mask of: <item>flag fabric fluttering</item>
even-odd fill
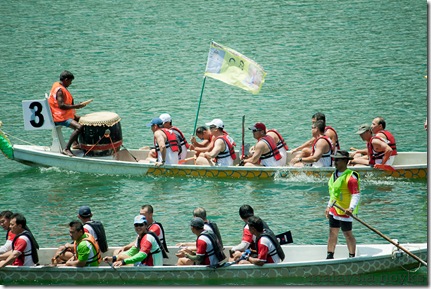
[[[265,80],[266,73],[262,67],[254,61],[234,50],[219,44],[213,41],[210,46],[206,68],[204,75],[212,78],[217,79],[230,85],[237,86],[254,94],[258,94]]]

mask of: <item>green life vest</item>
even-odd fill
[[[336,173],[335,171],[328,182],[329,192],[331,202],[335,200],[340,207],[348,209],[350,205],[351,196],[351,192],[349,190],[348,185],[348,181],[352,175],[356,176],[359,188],[360,180],[359,175],[357,172],[347,169],[335,180]],[[346,215],[341,209],[335,208],[338,215]],[[354,214],[358,214],[359,204],[355,208],[353,212]]]

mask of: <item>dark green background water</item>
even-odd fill
[[[50,144],[50,131],[28,132],[23,129],[21,100],[42,99],[63,69],[73,71],[75,78],[70,90],[78,102],[91,98],[95,101],[79,112],[83,114],[104,110],[117,112],[122,118],[124,146],[134,148],[152,144],[152,132],[144,125],[152,118],[166,112],[172,115],[175,124],[189,136],[192,131],[211,39],[237,50],[262,65],[268,74],[260,94],[255,95],[212,79],[207,79],[198,124],[221,118],[229,132],[239,144],[241,137],[241,116],[246,115],[246,125],[260,121],[279,130],[292,148],[310,138],[310,116],[319,110],[326,114],[328,123],[338,130],[342,148],[363,147],[364,143],[354,133],[357,126],[381,114],[387,120],[388,128],[396,135],[399,151],[426,151],[427,135],[423,125],[427,112],[426,68],[427,58],[427,9],[425,1],[221,1],[65,1],[34,1],[4,1],[0,3],[0,118],[14,143]],[[210,218],[218,223],[226,245],[240,242],[242,224],[237,210],[244,202],[252,205],[258,215],[264,218],[277,233],[291,229],[296,244],[326,244],[328,230],[324,212],[328,197],[326,179],[294,178],[266,181],[104,176],[64,172],[54,169],[29,168],[0,156],[0,208],[23,212],[42,247],[55,247],[68,241],[67,223],[76,216],[77,207],[84,204],[90,205],[96,219],[103,220],[111,246],[127,244],[135,236],[131,220],[144,202],[155,206],[155,218],[164,224],[169,245],[195,239],[187,226],[193,209],[198,206],[206,207]],[[362,182],[362,203],[359,217],[389,236],[403,242],[427,242],[427,183],[414,181],[367,180]],[[328,284],[347,285],[425,285],[429,279],[425,268],[413,274],[402,271],[367,275],[351,280],[329,280]],[[386,241],[356,222],[353,229],[358,243],[382,243]],[[257,285],[321,284],[312,280],[265,280]],[[246,142],[253,143],[252,135],[246,131]],[[239,280],[238,284],[252,285],[249,281]]]

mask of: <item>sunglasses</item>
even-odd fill
[[[144,224],[134,224],[134,227],[142,227],[146,224],[142,223]]]

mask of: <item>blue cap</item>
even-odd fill
[[[139,215],[135,217],[134,220],[134,224],[141,224],[148,223],[146,218],[144,217],[146,216],[140,215]]]
[[[92,216],[92,214],[90,208],[91,207],[85,206],[81,206],[78,211],[78,214],[82,217],[87,218]]]
[[[147,125],[145,126],[150,127],[153,125],[159,125],[157,126],[163,125],[163,121],[160,118],[156,117],[158,118],[153,118],[150,123],[145,124]]]

